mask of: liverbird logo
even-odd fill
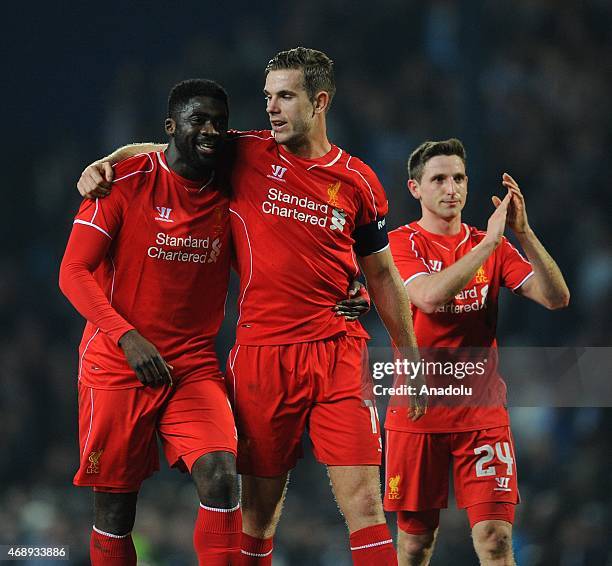
[[[223,219],[223,211],[221,207],[215,207],[213,214],[214,222],[213,231],[213,235],[216,237],[222,233],[224,224]]]
[[[340,181],[337,181],[336,183],[329,185],[327,189],[328,197],[328,201],[327,201],[330,206],[338,208],[339,207],[339,203],[337,199],[338,195],[341,185]]]
[[[99,468],[100,464],[100,460],[103,450],[100,450],[91,452],[88,458],[88,460],[90,463],[86,471],[87,474],[98,474],[100,470]]]
[[[487,275],[483,267],[484,266],[480,266],[475,276],[477,284],[481,284],[490,282],[489,281]]]
[[[401,482],[401,477],[399,474],[389,478],[388,485],[389,489],[388,496],[389,499],[399,499],[400,497],[399,490],[399,486]]]

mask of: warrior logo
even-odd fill
[[[165,222],[173,223],[175,221],[169,218],[172,211],[172,209],[171,208],[163,207],[156,207],[157,212],[158,210],[158,216],[154,218],[156,219],[154,220]]]
[[[277,181],[284,182],[286,182],[284,178],[283,178],[287,170],[287,168],[280,165],[271,164],[272,169],[272,173],[271,175],[267,175],[268,178],[273,179]]]

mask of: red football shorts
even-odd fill
[[[512,436],[508,425],[489,429],[456,433],[415,433],[391,430],[386,431],[386,472],[384,506],[386,511],[422,511],[446,508],[448,503],[449,471],[452,462],[453,480],[456,499],[458,508],[470,508],[476,505],[493,502],[515,504],[519,501],[515,456]]]
[[[98,491],[131,492],[138,491],[143,480],[159,469],[157,438],[159,436],[169,465],[189,472],[196,460],[203,455],[215,451],[227,451],[236,454],[236,441],[234,421],[223,378],[193,379],[186,377],[170,386],[108,390],[94,389],[79,383],[79,416],[80,466],[74,478],[74,484],[80,486],[92,486]]]
[[[361,338],[343,336],[338,338],[278,346],[257,346],[235,345],[230,353],[227,369],[228,390],[234,409],[238,434],[238,473],[266,477],[279,476],[293,468],[302,453],[301,441],[304,431],[308,428],[316,460],[329,465],[380,465],[382,452],[379,422],[374,402],[366,342]]]

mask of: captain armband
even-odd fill
[[[385,217],[381,217],[370,223],[359,227],[354,230],[353,235],[355,242],[354,246],[356,253],[360,256],[367,256],[379,252],[388,247],[389,243],[386,225],[386,221]]]

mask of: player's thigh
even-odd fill
[[[312,370],[316,380],[317,392],[316,401],[311,411],[309,422],[309,428],[314,454],[318,461],[331,466],[345,466],[380,465],[382,457],[382,445],[380,424],[371,385],[365,340],[348,337],[332,340],[320,341],[311,345]]]
[[[519,500],[515,454],[511,432],[508,426],[452,434],[453,476],[457,505],[461,508],[468,508],[481,503],[494,502],[517,504]]]
[[[120,493],[137,492],[143,480],[159,468],[156,434],[156,420],[168,393],[166,388],[147,388],[143,387],[109,390],[94,389],[79,383],[79,427],[80,465],[73,482],[81,486],[93,486],[96,490]]]
[[[254,346],[236,345],[229,354],[226,378],[238,430],[238,471],[242,474],[265,477],[281,476],[294,467],[298,458],[302,455],[301,441],[311,403],[311,386],[307,375],[308,371],[304,345],[297,344],[285,346]]]
[[[384,507],[386,511],[425,511],[447,507],[449,486],[449,471],[451,455],[450,448],[450,435],[443,433],[417,433],[391,430],[387,430],[385,448],[385,484]]]
[[[199,378],[184,377],[174,384],[172,393],[159,416],[158,431],[169,465],[191,472],[194,463],[205,454],[216,452],[227,452],[236,455],[237,449],[236,428],[223,377],[219,374],[215,377]]]

